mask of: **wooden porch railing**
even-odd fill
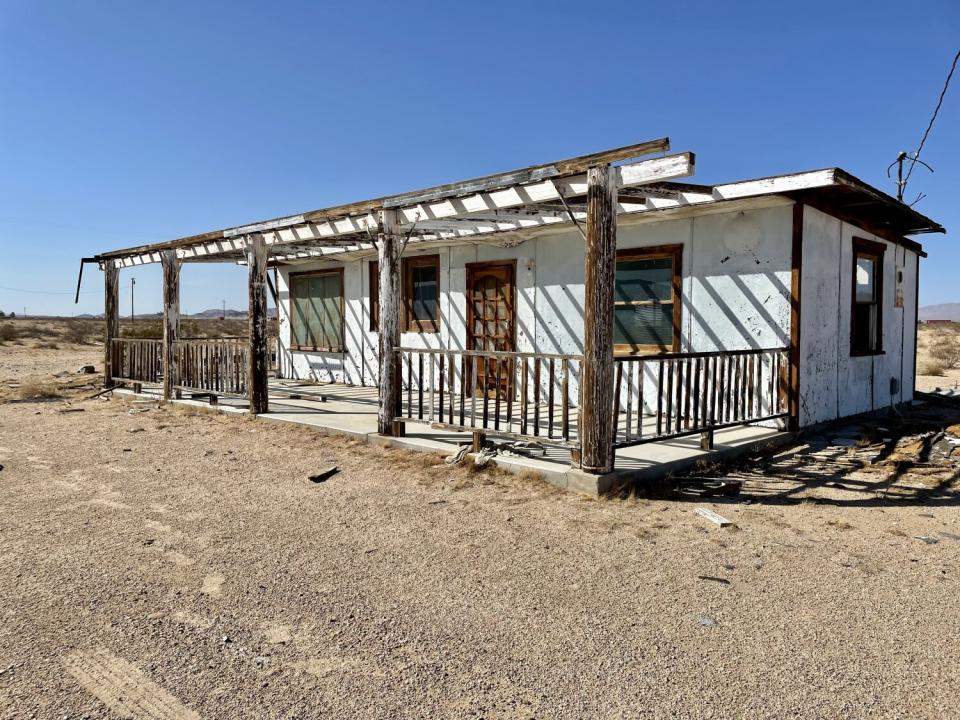
[[[245,395],[247,388],[247,368],[249,353],[249,344],[246,337],[228,337],[211,339],[199,338],[189,338],[180,340],[174,343],[175,362],[176,373],[173,380],[174,387],[203,391],[216,394]]]
[[[185,338],[174,342],[175,369],[173,387],[219,394],[242,395],[246,394],[248,347],[247,337],[226,337],[222,338]],[[162,339],[114,338],[111,343],[113,379],[120,382],[161,384],[164,376],[162,357]]]
[[[397,348],[400,358],[400,402],[395,414],[398,422],[424,423],[440,429],[490,434],[516,439],[540,441],[544,444],[571,447],[579,445],[576,423],[577,398],[571,396],[572,378],[579,375],[581,357],[577,355],[484,351],[459,351],[435,349]]]
[[[113,338],[111,342],[111,369],[112,379],[116,381],[142,383],[161,383],[163,372],[161,354],[162,341],[155,339],[131,338]]]
[[[707,445],[712,447],[712,432],[716,429],[783,418],[788,415],[784,371],[789,369],[788,347],[754,350],[688,353],[674,353],[652,356],[615,358],[614,415],[614,449],[699,433],[709,434]]]

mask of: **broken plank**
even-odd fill
[[[732,525],[732,522],[712,510],[705,508],[696,508],[695,513],[716,524],[720,527],[726,527]]]
[[[338,466],[331,466],[331,467],[317,474],[309,476],[309,481],[316,483],[320,483],[325,481],[337,473],[339,469]]]

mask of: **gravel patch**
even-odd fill
[[[85,412],[60,413],[63,402],[0,404],[0,718],[114,718],[133,711],[150,718],[660,718],[941,718],[949,716],[960,684],[960,616],[957,611],[960,516],[955,502],[745,503],[738,499],[592,499],[563,493],[533,479],[445,466],[439,457],[323,437],[306,429],[195,410],[116,400],[73,401]],[[734,523],[721,529],[693,512],[709,507]],[[335,464],[340,471],[321,484],[308,478]]]

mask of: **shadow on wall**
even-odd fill
[[[789,342],[789,288],[777,272],[737,271],[720,275],[695,276],[685,280],[681,299],[683,316],[681,346],[684,351],[736,350],[781,347]],[[517,289],[517,307],[514,311],[518,349],[550,354],[583,354],[583,325],[582,284],[551,284]],[[319,382],[347,382],[369,386],[377,385],[378,334],[369,331],[369,297],[365,296],[345,303],[345,342],[349,353],[297,353],[296,361],[288,350],[280,355],[284,376]],[[415,345],[427,347],[443,340],[445,348],[455,352],[466,349],[466,299],[463,293],[447,290],[440,337],[422,333]],[[281,292],[281,317],[288,324],[289,293]],[[579,367],[571,368],[570,382],[575,395],[579,386]]]
[[[681,346],[685,351],[698,352],[718,350],[760,349],[783,346],[789,342],[789,290],[775,272],[751,273],[749,285],[739,274],[693,278],[688,292],[682,298],[683,311],[690,319],[690,331],[682,337]],[[780,314],[780,318],[775,317],[775,312]]]

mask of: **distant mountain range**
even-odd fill
[[[919,318],[922,320],[941,320],[960,321],[960,303],[947,303],[941,304],[919,307]]]
[[[228,319],[243,319],[247,317],[247,312],[238,310],[228,309],[224,312],[222,309],[209,309],[193,314],[184,314],[180,317],[187,319],[220,319],[225,316]],[[136,320],[157,320],[162,318],[162,313],[137,314],[134,316]],[[103,319],[103,313],[94,315],[92,314],[81,314],[74,317],[86,319]],[[268,308],[267,314],[269,318],[276,318],[276,308]],[[121,312],[121,320],[129,319],[129,315],[125,315]]]

